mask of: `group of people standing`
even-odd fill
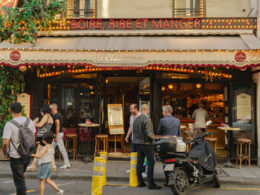
[[[130,125],[125,141],[128,142],[131,134],[132,134],[132,138],[131,151],[138,153],[137,163],[137,167],[138,187],[145,187],[146,185],[143,179],[142,173],[144,160],[146,156],[147,160],[148,168],[147,175],[148,185],[148,189],[153,189],[157,190],[161,188],[161,187],[155,184],[153,176],[155,160],[153,147],[152,142],[156,137],[154,133],[153,125],[151,120],[149,117],[149,108],[147,104],[143,104],[141,107],[141,113],[139,112],[136,104],[132,104],[130,107],[130,111],[131,115],[130,120]],[[157,131],[159,135],[166,135],[181,136],[180,120],[172,116],[172,108],[169,104],[163,107],[163,114],[164,118],[161,119],[158,127],[158,131]],[[168,176],[165,172],[166,180],[166,186],[167,184]]]
[[[63,169],[70,168],[70,164],[67,152],[64,145],[63,138],[62,123],[63,125],[62,115],[58,111],[58,106],[54,103],[49,106],[45,106],[40,110],[41,114],[41,120],[32,120],[22,116],[22,105],[18,102],[13,102],[10,107],[10,112],[13,119],[7,122],[4,128],[3,135],[3,151],[6,158],[10,158],[10,164],[17,195],[26,195],[26,188],[24,174],[26,170],[30,171],[34,171],[38,162],[39,166],[39,170],[38,177],[40,181],[40,195],[43,195],[44,191],[44,184],[45,182],[51,186],[56,190],[58,194],[63,194],[63,190],[59,189],[59,188],[50,178],[51,172],[56,170],[55,160],[54,156],[56,147],[57,145],[63,157],[64,161],[64,165],[59,168]],[[36,154],[31,154],[31,156],[26,157],[22,157],[19,153],[18,148],[21,143],[21,140],[19,136],[20,132],[20,126],[26,125],[29,131],[30,131],[34,134],[36,139],[37,149]],[[30,157],[34,158],[32,165],[28,167],[31,159]]]
[[[140,113],[138,110],[137,104],[130,104],[130,111],[131,114],[130,119],[130,124],[125,140],[128,144],[130,136],[132,141],[131,146],[131,152],[138,152],[137,163],[137,169],[138,187],[145,187],[146,185],[143,179],[142,172],[144,170],[143,165],[145,157],[147,158],[148,164],[147,178],[148,182],[148,188],[157,190],[161,188],[161,187],[155,184],[153,177],[155,160],[153,147],[152,144],[156,137],[154,133],[153,123],[149,117],[149,108],[147,104],[142,104]],[[162,107],[162,112],[163,118],[160,120],[157,131],[157,134],[163,136],[172,136],[181,137],[181,124],[180,120],[172,115],[173,110],[170,105],[166,105]],[[206,121],[209,117],[209,116],[202,103],[198,104],[199,108],[193,111],[192,118],[195,119],[194,127],[206,131]],[[168,174],[170,173],[165,171],[165,186],[168,186]]]

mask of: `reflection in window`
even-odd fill
[[[95,17],[95,0],[67,0],[67,17]]]
[[[189,17],[204,17],[204,8],[205,10],[204,1],[206,0],[174,0],[174,17],[182,17],[180,18]]]

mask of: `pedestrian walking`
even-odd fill
[[[12,116],[13,120],[6,122],[3,132],[3,152],[6,158],[10,157],[10,165],[16,190],[17,195],[26,195],[26,185],[24,175],[24,173],[30,161],[30,154],[28,153],[27,155],[20,150],[20,146],[24,144],[21,141],[19,137],[25,134],[27,137],[24,141],[33,142],[34,145],[34,135],[36,131],[35,126],[32,120],[22,116],[22,106],[19,102],[15,102],[10,105],[10,112]],[[26,142],[27,146],[30,145]],[[30,150],[32,149],[28,148]]]
[[[147,186],[146,185],[143,180],[142,173],[142,168],[144,161],[145,156],[147,157],[148,165],[148,172],[147,176],[148,182],[148,188],[151,189],[160,189],[161,187],[156,185],[154,182],[153,176],[155,160],[154,159],[154,153],[153,149],[152,142],[155,138],[153,127],[151,120],[148,115],[149,109],[147,104],[143,104],[141,107],[141,112],[142,112],[140,116],[136,118],[133,124],[133,143],[136,144],[137,151],[138,155],[137,164],[137,168],[138,186],[141,187]]]
[[[37,147],[37,154],[45,144],[42,141],[42,137],[44,133],[51,130],[53,123],[53,119],[51,115],[51,110],[49,106],[43,106],[40,111],[42,116],[41,121],[35,124],[36,128],[38,128],[37,133],[36,140],[38,141],[36,142],[38,146]],[[27,171],[35,171],[35,170],[38,160],[39,159],[35,158],[34,159],[32,163],[27,169]],[[53,162],[52,167],[53,171],[56,171],[56,167],[54,159]]]
[[[68,157],[68,155],[64,145],[63,137],[64,135],[62,127],[63,125],[63,120],[62,115],[58,112],[58,108],[57,104],[54,103],[50,105],[51,111],[52,111],[53,119],[54,122],[52,128],[52,132],[53,132],[55,137],[54,138],[53,145],[54,149],[55,149],[57,145],[61,153],[63,157],[64,161],[64,165],[59,168],[64,169],[66,169],[71,167]]]
[[[164,117],[160,120],[158,128],[158,133],[159,135],[168,136],[175,136],[180,137],[181,135],[180,121],[179,119],[172,116],[172,108],[170,105],[166,105],[162,107],[162,113]],[[164,171],[166,181],[164,185],[167,186],[168,186],[168,180],[170,172],[168,171]],[[164,167],[163,168],[164,170]]]
[[[64,194],[64,191],[57,186],[50,178],[51,176],[52,166],[52,162],[54,158],[54,153],[55,153],[53,145],[52,147],[53,137],[53,133],[49,131],[47,132],[45,132],[42,137],[42,142],[46,145],[42,147],[38,153],[34,154],[32,154],[32,157],[39,159],[39,162],[38,162],[40,166],[38,175],[39,181],[39,187],[40,195],[43,195],[44,193],[44,184],[45,182],[48,184],[57,191],[58,194]]]

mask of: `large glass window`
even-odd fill
[[[204,8],[205,8],[204,4],[204,0],[174,0],[174,17],[182,17],[180,18],[187,17],[204,17]]]

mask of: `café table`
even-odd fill
[[[224,167],[233,168],[235,167],[235,165],[231,163],[230,157],[231,155],[231,139],[232,139],[231,135],[232,135],[231,133],[235,131],[240,131],[240,128],[234,127],[219,127],[217,128],[226,132],[226,134],[225,135],[227,139],[227,153],[228,151],[227,157],[227,161],[224,165]]]
[[[91,129],[96,128],[100,126],[99,124],[91,123],[79,123],[78,126],[80,127],[84,127],[88,129],[87,138],[87,151],[85,160],[86,158],[87,160],[88,156],[90,156],[90,133],[89,129],[91,128],[93,128]],[[99,135],[101,132],[100,127],[99,129]],[[95,132],[94,136],[96,134]]]

